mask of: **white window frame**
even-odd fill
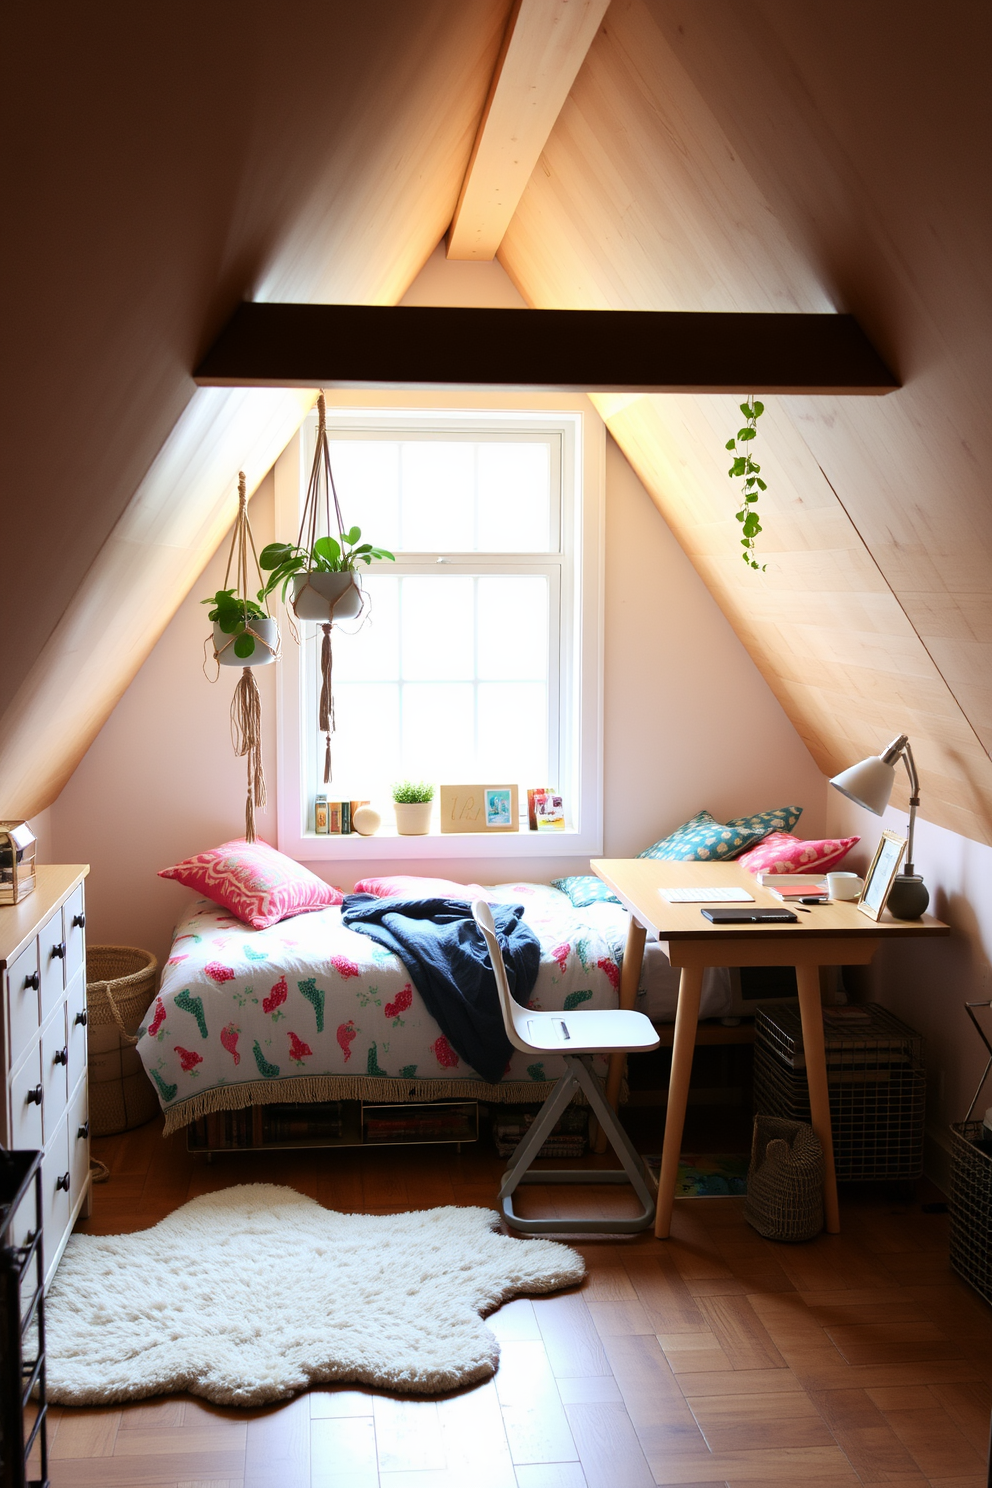
[[[282,664],[277,667],[277,828],[279,849],[299,861],[332,862],[344,873],[346,863],[354,863],[359,874],[373,861],[396,863],[474,859],[558,858],[601,854],[603,846],[603,666],[605,425],[584,395],[451,393],[334,392],[328,395],[328,433],[333,440],[335,426],[470,429],[483,414],[487,422],[495,415],[506,431],[535,426],[534,415],[561,431],[563,468],[570,463],[573,499],[562,507],[562,546],[574,559],[562,566],[562,624],[559,758],[562,774],[556,783],[566,796],[572,825],[564,832],[467,833],[401,837],[388,819],[372,838],[356,834],[319,836],[306,829],[304,786],[316,741],[305,738],[302,726],[304,694],[314,686],[312,648],[296,645],[284,625]],[[287,446],[275,467],[276,534],[295,536],[310,466],[307,444],[308,419]],[[478,553],[470,564],[475,573],[498,566],[500,572],[541,571],[540,557],[521,564],[521,554]]]

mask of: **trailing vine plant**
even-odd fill
[[[727,442],[725,448],[733,453],[734,459],[727,475],[732,479],[743,478],[740,509],[736,513],[737,520],[742,523],[742,559],[751,569],[764,571],[768,565],[757,563],[755,541],[762,528],[757,508],[759,493],[767,489],[766,483],[760,477],[761,466],[752,459],[750,442],[756,438],[756,421],[764,411],[764,404],[751,395],[746,403],[738,405],[747,423]]]

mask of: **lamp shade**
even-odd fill
[[[879,756],[870,756],[832,778],[830,783],[852,801],[880,816],[888,804],[894,781],[895,772],[894,767]]]

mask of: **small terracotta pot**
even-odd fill
[[[394,802],[397,830],[400,835],[425,835],[429,833],[433,806],[433,801],[427,802]]]
[[[292,607],[298,619],[325,622],[356,617],[362,609],[362,594],[357,575],[353,571],[331,572],[310,571],[292,576],[293,594]]]
[[[234,644],[238,634],[227,635],[215,621],[213,627],[213,638],[214,650],[220,665],[241,668],[265,665],[275,661],[279,646],[278,622],[272,617],[249,617],[248,626],[256,635],[254,650],[250,656],[243,658],[236,655]]]

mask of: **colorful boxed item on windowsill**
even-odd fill
[[[536,805],[536,824],[538,832],[557,831],[563,831],[565,827],[563,799],[560,795],[548,793]]]

